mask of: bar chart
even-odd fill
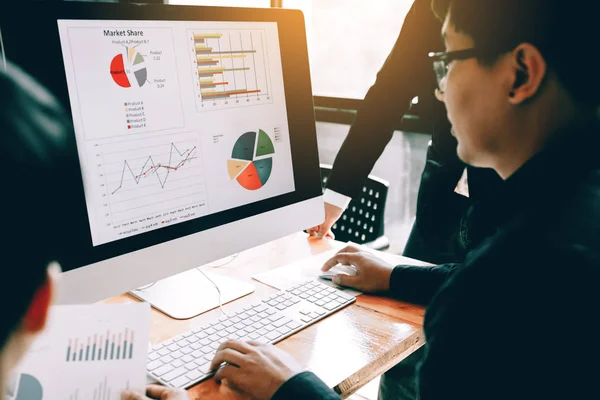
[[[88,362],[111,361],[132,359],[134,350],[134,330],[125,329],[124,331],[118,332],[112,332],[109,330],[103,333],[94,334],[85,338],[69,338],[66,350],[66,356],[65,361],[70,363],[77,362]]]
[[[222,30],[218,32],[209,32],[189,31],[192,50],[192,61],[194,68],[194,75],[196,95],[196,103],[198,111],[203,111],[218,108],[224,108],[263,104],[271,101],[270,88],[270,80],[265,40],[265,32],[261,30]]]

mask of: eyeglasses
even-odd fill
[[[438,53],[431,52],[427,55],[432,59],[434,71],[436,75],[438,86],[438,90],[440,93],[444,93],[446,84],[446,79],[450,65],[450,63],[456,60],[463,60],[475,57],[479,55],[478,49],[472,48],[468,49],[446,52],[436,52]]]

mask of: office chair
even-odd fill
[[[390,247],[389,239],[384,234],[384,217],[385,207],[389,185],[389,182],[369,174],[369,176],[363,185],[361,194],[356,198],[352,199],[348,207],[337,222],[332,226],[332,231],[335,235],[336,240],[345,242],[350,241],[378,250],[384,250]],[[332,165],[322,164],[320,165],[322,184],[324,190],[332,168]]]

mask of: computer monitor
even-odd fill
[[[77,197],[79,206],[67,217],[75,225],[65,238],[72,243],[72,250],[63,263],[60,303],[77,303],[97,301],[182,272],[320,223],[323,219],[323,205],[306,40],[302,13],[292,10],[160,5],[110,4],[69,2],[29,3],[16,2],[0,14],[3,54],[46,85],[71,113],[74,127],[73,150],[76,154],[72,167],[81,172],[72,182],[73,192],[65,195]]]

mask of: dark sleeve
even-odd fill
[[[424,305],[428,305],[434,296],[461,264],[444,264],[433,267],[425,267],[402,265],[396,266],[393,271],[390,280],[390,296],[407,302]]]
[[[294,376],[284,383],[278,390],[273,397],[272,400],[304,400],[308,399],[315,400],[341,400],[340,396],[332,390],[314,374],[310,372],[304,372]]]
[[[596,365],[600,352],[597,316],[600,299],[597,288],[599,276],[597,259],[590,258],[590,252],[577,246],[562,250],[559,243],[535,241],[535,236],[523,234],[511,239],[502,238],[503,242],[510,240],[508,244],[474,257],[470,254],[465,264],[452,276],[435,297],[426,312],[424,327],[426,346],[423,360],[418,369],[419,400],[459,399],[463,400],[498,399],[579,399],[597,397],[598,390]]]
[[[356,197],[369,173],[392,137],[394,126],[408,109],[411,99],[424,91],[431,97],[435,86],[435,77],[431,62],[427,56],[428,52],[442,49],[442,42],[440,36],[441,22],[437,20],[430,9],[430,0],[416,0],[406,17],[399,36],[390,54],[377,76],[375,84],[371,87],[362,103],[355,120],[335,160],[332,171],[327,183],[328,188],[350,197]]]

